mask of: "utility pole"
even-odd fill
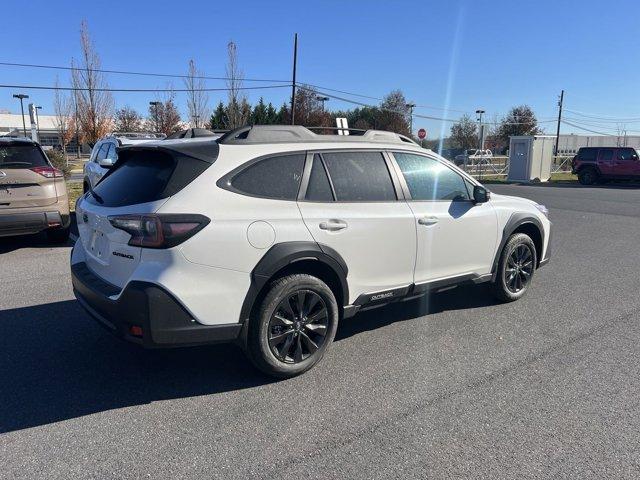
[[[13,97],[19,99],[20,101],[22,118],[23,128],[24,137],[26,137],[27,136],[26,131],[26,127],[24,115],[23,100],[29,98],[29,96],[25,94],[13,94]]]
[[[291,107],[291,125],[295,125],[295,105],[296,83],[296,77],[297,55],[297,50],[298,38],[297,33],[295,33],[294,40],[294,46],[293,67],[292,84]]]
[[[564,90],[562,90],[558,104],[559,108],[557,124],[557,129],[555,147],[555,155],[558,156],[559,141],[560,129],[562,114],[563,102]]]
[[[404,106],[409,109],[410,121],[410,135],[413,139],[413,109],[415,108],[416,104],[414,103],[408,103]]]

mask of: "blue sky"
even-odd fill
[[[299,32],[298,81],[378,97],[398,87],[416,104],[437,107],[415,109],[416,114],[454,118],[482,107],[491,116],[504,114],[512,105],[530,104],[542,122],[557,116],[556,97],[564,87],[566,109],[613,118],[596,120],[567,114],[585,121],[582,125],[595,130],[612,131],[616,128],[615,118],[640,117],[640,94],[638,78],[640,71],[640,2],[631,0],[597,1],[452,0],[428,1],[246,1],[233,3],[195,0],[180,3],[155,1],[77,1],[52,0],[24,2],[24,16],[4,21],[0,36],[2,62],[66,65],[79,54],[79,23],[85,18],[105,69],[184,74],[190,57],[208,75],[225,76],[226,42],[236,41],[241,66],[247,78],[290,79],[293,32]],[[57,73],[62,84],[68,83],[68,72],[0,66],[0,84],[53,85]],[[168,79],[109,75],[110,87],[165,88]],[[116,106],[129,105],[144,112],[153,93],[117,93]],[[253,102],[261,95],[278,106],[288,99],[290,88],[247,93]],[[0,108],[16,112],[19,108],[12,96],[16,89],[0,88]],[[440,135],[441,121],[414,119],[414,127],[427,127],[430,139]],[[49,114],[52,109],[50,92],[25,90]],[[345,108],[350,105],[331,99],[327,108]],[[640,131],[640,122],[626,121],[626,129]],[[224,98],[225,93],[212,93],[211,105]],[[542,124],[549,133],[556,129],[552,122]],[[210,81],[210,87],[225,87],[223,82]],[[173,87],[182,88],[182,80],[174,79]],[[184,113],[184,99],[178,95],[178,102]],[[578,130],[563,126],[563,131]]]

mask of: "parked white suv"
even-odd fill
[[[146,133],[120,133],[116,132],[108,135],[97,142],[93,148],[89,159],[83,169],[83,191],[86,192],[95,186],[115,163],[117,160],[117,148],[128,145],[135,145],[165,138],[164,134]]]
[[[170,140],[119,148],[120,161],[93,190],[79,199],[76,209],[80,238],[72,250],[71,267],[75,296],[91,315],[119,336],[147,347],[159,347],[235,341],[242,345],[255,365],[268,374],[285,377],[301,373],[319,361],[333,340],[339,319],[350,317],[359,311],[467,282],[491,282],[498,297],[507,301],[519,299],[528,289],[535,270],[548,261],[550,224],[545,207],[528,200],[492,194],[468,175],[434,153],[421,148],[408,139],[389,132],[369,131],[361,136],[323,136],[297,126],[257,126],[238,129],[217,140]]]

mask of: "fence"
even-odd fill
[[[474,158],[467,159],[460,167],[472,176],[480,178],[484,176],[495,177],[507,177],[509,170],[509,156],[492,156],[494,157]],[[551,168],[551,173],[571,172],[571,161],[573,156],[564,156],[554,156]]]

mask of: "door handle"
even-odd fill
[[[418,219],[418,223],[421,225],[428,226],[436,224],[438,222],[438,218],[436,217],[429,216],[427,217],[422,217]]]
[[[349,225],[345,222],[340,220],[330,220],[328,221],[322,222],[319,224],[319,228],[323,230],[330,231],[337,231],[345,229]]]

